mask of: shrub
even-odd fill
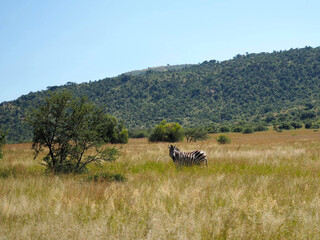
[[[265,126],[261,124],[260,124],[255,127],[254,128],[255,133],[256,132],[263,131],[268,131],[268,128]]]
[[[128,143],[128,130],[124,127],[120,127],[124,125],[123,124],[119,124],[117,128],[116,133],[115,141],[111,142],[114,143]]]
[[[238,132],[238,133],[243,131],[243,127],[239,126],[237,126],[233,128],[233,132]]]
[[[220,132],[224,133],[225,132],[230,132],[230,128],[226,126],[223,126],[220,128]]]
[[[276,124],[275,124],[273,124],[273,129],[277,132],[281,132],[284,130],[280,129],[279,128]]]
[[[305,122],[305,127],[306,129],[310,129],[312,127],[312,123],[311,122],[307,122],[306,124]]]
[[[288,130],[292,129],[292,128],[291,124],[287,123],[288,122],[284,122],[282,123],[277,127],[280,129]]]
[[[116,118],[107,114],[105,114],[104,118],[101,122],[97,128],[98,135],[100,139],[101,139],[106,143],[127,143],[128,141],[128,131],[125,127],[123,123],[124,122],[118,122]]]
[[[245,134],[250,134],[254,132],[253,128],[249,127],[246,127],[243,131],[242,133]]]
[[[228,136],[224,135],[220,135],[220,137],[219,135],[217,139],[216,139],[218,143],[223,144],[227,144],[231,143],[231,140]]]
[[[301,123],[297,122],[292,122],[291,125],[294,129],[298,129],[303,127],[303,125]]]
[[[182,141],[184,136],[183,129],[180,124],[176,123],[167,123],[164,119],[160,124],[155,127],[149,137],[149,141],[152,142],[175,142]]]
[[[199,140],[202,141],[208,139],[209,137],[207,130],[204,130],[206,129],[199,127],[195,127],[197,128],[190,128],[186,129],[184,133],[187,140],[187,142],[191,142],[191,141],[195,142]]]

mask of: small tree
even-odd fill
[[[279,129],[289,130],[293,128],[292,127],[291,124],[286,122],[282,122],[281,124],[280,122]]]
[[[3,150],[2,152],[3,147],[6,143],[6,133],[2,130],[0,128],[0,159],[3,158]]]
[[[238,132],[239,133],[243,131],[243,127],[239,126],[235,126],[237,127],[234,127],[232,131],[234,132]]]
[[[195,142],[199,140],[202,141],[208,139],[209,137],[207,130],[204,130],[206,129],[199,127],[195,127],[197,128],[189,128],[185,130],[185,133],[184,133],[187,140],[187,142],[191,142],[191,141]]]
[[[274,123],[273,125],[273,129],[277,132],[282,132],[283,130],[279,128],[277,124]]]
[[[182,141],[183,139],[183,130],[180,124],[176,123],[167,123],[166,119],[165,121],[164,119],[160,124],[155,127],[149,137],[149,141],[152,142],[175,142]]]
[[[264,131],[268,131],[268,128],[265,126],[261,124],[260,124],[256,126],[255,126],[253,130],[256,132]]]
[[[44,101],[46,102],[34,110],[28,121],[32,128],[34,133],[33,142],[33,148],[35,152],[35,158],[42,152],[44,147],[48,148],[48,152],[43,159],[43,163],[47,168],[47,170],[57,173],[61,173],[72,172],[76,173],[85,171],[89,163],[95,163],[100,165],[102,161],[113,161],[117,158],[118,152],[115,148],[104,147],[101,145],[110,139],[102,138],[102,133],[108,132],[106,129],[106,122],[111,121],[109,115],[105,114],[103,110],[97,108],[85,98],[75,98],[68,92],[62,92],[53,94]],[[92,149],[96,150],[90,155],[85,153]]]
[[[245,130],[244,128],[242,133],[246,134],[250,134],[254,132],[253,128],[249,127],[246,127]]]
[[[305,122],[305,127],[306,129],[310,129],[312,127],[312,123],[311,122],[307,122],[306,124]]]
[[[123,123],[123,122],[118,123],[117,119],[114,117],[107,114],[106,113],[103,117],[102,115],[101,123],[98,127],[97,131],[98,131],[99,136],[104,142],[109,143],[107,142],[114,143],[127,143],[128,141],[128,131],[125,127]]]
[[[303,125],[301,123],[297,122],[292,122],[291,125],[294,129],[298,129],[303,127]]]
[[[223,133],[226,132],[230,132],[230,128],[226,126],[222,126],[219,131]]]
[[[220,135],[220,137],[219,135],[217,139],[216,139],[218,143],[223,144],[227,144],[231,143],[231,140],[228,136],[224,135]]]

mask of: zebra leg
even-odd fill
[[[175,163],[177,171],[179,171],[181,169],[181,165],[182,164],[178,163],[176,165]]]
[[[205,160],[200,164],[201,168],[209,166],[207,164],[207,160]]]

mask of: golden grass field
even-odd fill
[[[123,153],[115,163],[106,163],[102,169],[92,166],[91,173],[107,171],[113,174],[123,174],[127,180],[123,182],[95,182],[87,180],[89,174],[75,175],[54,175],[44,173],[44,168],[39,164],[40,159],[34,160],[30,144],[18,144],[6,145],[4,150],[5,156],[0,162],[0,239],[320,239],[320,133],[309,130],[293,130],[280,133],[271,131],[246,135],[242,134],[227,134],[233,141],[228,145],[219,145],[215,140],[216,135],[203,142],[189,143],[183,142],[176,145],[183,151],[202,149],[207,153],[209,166],[187,168],[177,171],[168,154],[168,143],[148,143],[146,139],[130,139],[128,144],[116,147]]]

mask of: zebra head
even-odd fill
[[[176,147],[172,145],[170,145],[169,147],[168,145],[169,151],[169,155],[173,160],[175,162],[177,158],[177,152],[179,152],[179,149]]]

